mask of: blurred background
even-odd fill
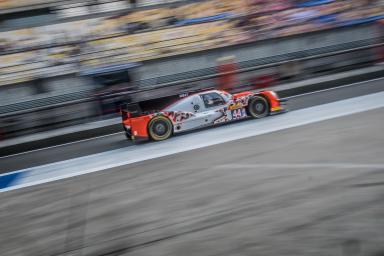
[[[0,138],[4,139],[75,124],[114,117],[121,101],[136,101],[195,88],[218,86],[220,73],[236,72],[236,82],[229,87],[250,86],[255,89],[269,87],[284,82],[304,79],[329,73],[361,68],[381,61],[381,20],[384,16],[384,1],[378,0],[218,0],[196,1],[168,0],[149,1],[141,0],[120,1],[114,0],[65,1],[53,0],[0,0]],[[230,56],[236,65],[231,68],[219,68],[224,65],[220,59]]]
[[[384,0],[52,0],[0,0],[0,256],[50,256],[205,255],[384,256],[384,162],[383,110],[384,102]],[[234,92],[271,89],[287,102],[288,113],[255,121],[251,120],[176,136],[166,141],[135,144],[125,138],[119,111],[121,103],[151,100],[208,88],[219,88]]]

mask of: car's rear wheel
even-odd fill
[[[259,96],[255,96],[250,99],[249,100],[247,108],[248,115],[249,115],[254,118],[262,118],[268,115],[270,111],[268,100],[263,97]]]
[[[167,139],[172,135],[172,122],[165,116],[159,115],[151,119],[148,125],[148,132],[151,139],[155,141],[159,141]]]

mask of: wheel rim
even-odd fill
[[[154,123],[154,127],[153,131],[154,131],[156,135],[161,136],[162,136],[167,132],[167,128],[165,123],[162,121],[160,121],[155,124]]]
[[[266,104],[262,101],[256,101],[252,108],[255,115],[261,115],[265,114],[266,108]]]
[[[268,115],[269,111],[269,105],[266,99],[263,98],[259,96],[256,96],[249,101],[248,108],[247,110],[249,115],[254,118],[262,118]]]
[[[265,105],[262,103],[258,102],[255,106],[255,109],[257,113],[263,113],[265,110]]]

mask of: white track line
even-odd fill
[[[65,143],[47,147],[31,150],[18,153],[4,156],[1,156],[0,159],[3,159],[12,157],[26,154],[40,151],[55,148],[70,145],[84,142],[102,138],[111,136],[119,134],[123,134],[125,132],[115,132],[117,133],[108,134],[90,138],[86,139],[78,140],[71,142]]]
[[[384,107],[384,92],[367,95],[335,102],[290,112],[282,115],[274,116],[259,120],[251,120],[247,121],[196,132],[171,138],[165,141],[128,147],[54,163],[30,168],[18,171],[24,172],[21,179],[12,186],[4,189],[0,191],[1,192],[18,189],[49,182],[108,169],[139,162],[214,145],[282,130],[322,121]]]
[[[213,168],[216,169],[232,169],[241,168],[245,169],[264,168],[273,168],[296,169],[319,168],[328,168],[349,169],[380,169],[378,170],[384,169],[384,164],[365,164],[355,163],[357,164],[349,163],[288,163],[280,164],[268,163],[263,164],[232,164],[220,165]]]
[[[381,78],[378,78],[362,81],[340,86],[324,89],[311,92],[295,95],[283,98],[285,99],[289,99],[296,98],[308,95],[310,95],[323,92],[330,91],[334,90],[339,89],[350,87],[363,84],[368,85],[370,85],[370,82],[376,82],[374,81],[384,80],[384,78],[383,77],[379,77]]]

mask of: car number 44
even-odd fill
[[[231,110],[231,113],[232,119],[239,119],[247,117],[247,114],[245,109],[243,108],[238,108],[240,109]]]

